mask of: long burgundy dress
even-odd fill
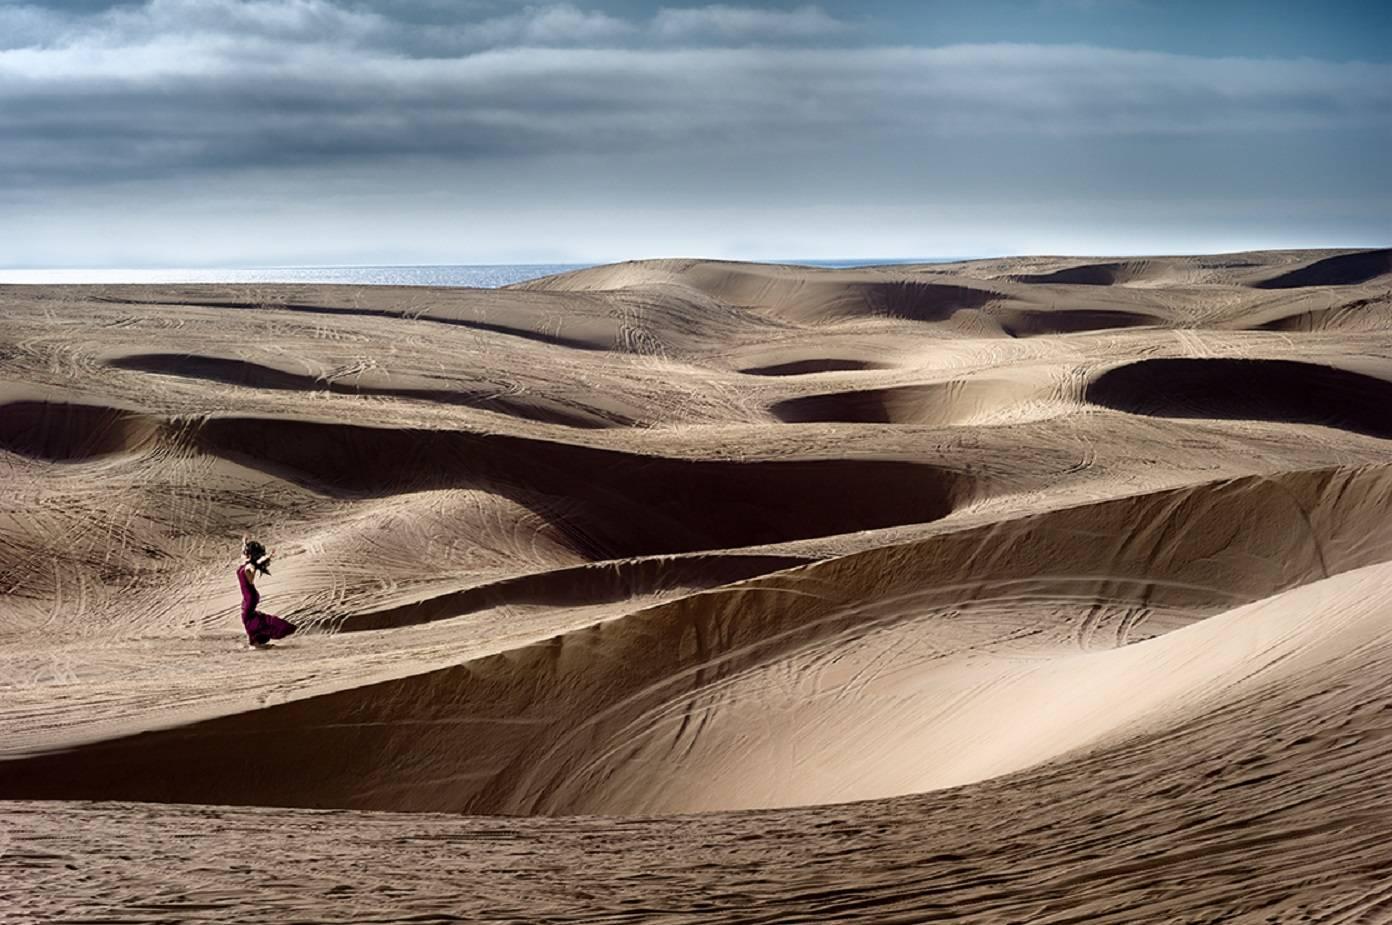
[[[296,626],[280,617],[257,611],[256,607],[260,599],[260,595],[253,582],[248,579],[245,572],[249,565],[238,566],[237,574],[242,594],[242,621],[251,642],[258,645],[263,645],[271,640],[283,638],[295,632]]]

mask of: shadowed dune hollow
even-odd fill
[[[787,423],[833,422],[938,425],[960,424],[978,420],[1021,404],[1040,393],[1040,384],[1025,381],[1001,379],[977,379],[807,396],[777,403],[769,410],[780,420]]]
[[[32,401],[15,401],[0,406],[0,448],[39,459],[61,462],[85,460],[123,452],[132,452],[150,444],[158,435],[161,423],[158,418],[132,411],[84,404]]]
[[[179,354],[140,354],[114,358],[108,361],[111,367],[255,388],[299,392],[325,391],[338,394],[397,397],[447,404],[458,404],[535,421],[582,428],[597,428],[630,425],[634,422],[624,417],[581,406],[563,406],[538,399],[521,399],[499,394],[499,390],[469,389],[458,386],[390,385],[369,373],[355,376],[350,380],[328,379],[288,371],[244,360],[220,357]]]
[[[1168,358],[1142,361],[1112,369],[1097,377],[1086,389],[1087,400],[1128,413],[1184,418],[1216,418],[1326,425],[1381,438],[1392,437],[1392,381],[1329,366],[1285,360],[1226,358]]]
[[[1152,279],[1165,272],[1164,268],[1148,261],[1128,261],[1081,265],[1040,274],[1018,274],[1011,277],[1014,281],[1030,284],[1057,284],[1095,286],[1111,286]]]
[[[895,282],[852,284],[807,282],[792,286],[763,285],[757,280],[741,280],[715,286],[704,291],[737,305],[757,305],[761,310],[791,320],[809,322],[865,317],[882,317],[925,322],[946,322],[959,312],[980,308],[998,299],[1000,294],[989,290],[931,283]]]
[[[566,536],[578,553],[596,560],[741,547],[940,519],[973,494],[972,479],[961,473],[932,465],[884,460],[716,461],[647,456],[498,434],[366,427],[315,421],[256,418],[217,418],[171,427],[154,417],[89,405],[19,402],[0,407],[0,448],[43,459],[72,460],[150,449],[162,432],[175,445],[241,463],[327,495],[346,498],[384,497],[403,492],[466,487],[492,491],[531,509]]]
[[[213,419],[197,434],[200,448],[326,492],[372,495],[433,487],[485,486],[538,512],[567,535],[581,552],[595,560],[745,546],[940,519],[971,493],[970,479],[963,474],[927,465],[886,461],[821,460],[781,462],[729,462],[652,457],[493,434],[367,428],[314,422],[253,419]],[[808,505],[807,497],[820,497],[823,503]]]
[[[891,368],[889,364],[877,363],[872,361],[844,358],[808,358],[743,369],[740,371],[750,375],[769,376],[791,376],[840,371],[859,371]]]
[[[1286,289],[1317,286],[1344,286],[1365,283],[1392,274],[1392,249],[1381,249],[1334,256],[1317,260],[1307,265],[1255,283],[1256,288],[1269,289]]]
[[[1091,309],[1064,309],[1045,310],[997,309],[992,312],[1003,332],[1012,337],[1025,337],[1142,327],[1160,324],[1162,319],[1148,313],[1129,310]]]

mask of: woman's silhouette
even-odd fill
[[[242,620],[252,647],[261,648],[268,646],[271,640],[283,638],[295,632],[296,626],[279,617],[256,610],[260,597],[255,581],[257,574],[269,574],[270,553],[258,542],[248,539],[243,536],[243,562],[236,568],[242,596]]]

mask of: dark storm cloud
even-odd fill
[[[0,32],[12,47],[0,53],[0,184],[79,183],[191,171],[420,157],[457,161],[596,152],[739,145],[757,137],[761,148],[818,146],[853,137],[862,145],[911,144],[996,133],[1051,135],[1333,130],[1387,126],[1392,106],[1392,65],[1202,58],[1077,46],[966,46],[942,48],[800,47],[799,42],[855,30],[814,6],[772,10],[723,6],[663,10],[634,20],[569,5],[480,4],[474,16],[449,20],[430,4],[337,4],[322,0],[153,0],[83,13],[28,5],[0,5]],[[408,23],[405,13],[436,18],[424,26]]]

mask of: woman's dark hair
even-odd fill
[[[263,574],[269,574],[269,570],[268,563],[264,564],[259,561],[266,555],[265,547],[260,543],[253,540],[248,540],[244,545],[243,549],[244,553],[251,561],[255,569]]]

